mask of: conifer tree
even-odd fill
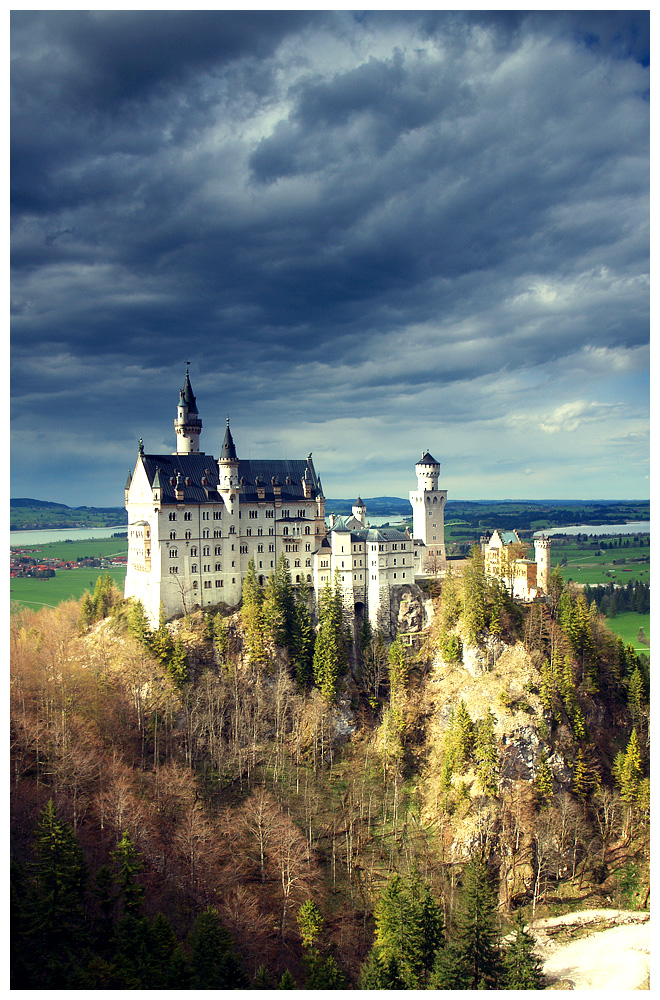
[[[548,763],[548,759],[545,750],[543,750],[540,758],[535,781],[535,788],[538,798],[543,804],[547,804],[552,797],[553,791],[553,777]]]
[[[188,659],[185,648],[180,638],[174,640],[172,653],[168,665],[168,669],[178,687],[181,688],[189,679],[189,668]]]
[[[477,764],[477,770],[479,783],[483,791],[489,795],[496,795],[498,787],[498,756],[495,735],[495,716],[489,708],[485,717],[479,720],[474,727],[474,757]]]
[[[189,936],[190,961],[192,989],[245,989],[248,984],[237,957],[234,952],[230,936],[221,923],[217,912],[212,906],[199,914]]]
[[[430,984],[431,988],[442,989],[497,989],[501,974],[500,953],[497,941],[496,914],[496,891],[485,861],[477,856],[468,862],[463,872],[461,889],[454,914],[449,946],[438,954]]]
[[[264,634],[261,611],[263,596],[257,577],[254,562],[251,557],[243,582],[242,593],[242,602],[240,614],[245,630],[245,644],[247,654],[250,660],[256,663],[261,663],[264,659]]]
[[[302,690],[308,687],[312,677],[312,671],[314,647],[314,636],[311,617],[305,588],[300,587],[295,604],[291,653],[295,671],[296,681]]]
[[[535,939],[525,927],[522,914],[517,912],[514,919],[513,939],[505,948],[502,958],[502,964],[503,970],[500,988],[508,990],[539,990],[543,988],[542,962],[535,953]]]
[[[281,978],[277,988],[279,990],[293,990],[298,988],[293,977],[288,969],[286,969]]]
[[[124,832],[120,840],[111,855],[115,871],[115,879],[124,914],[134,916],[139,913],[144,899],[144,888],[137,879],[144,867],[139,854],[128,832]]]

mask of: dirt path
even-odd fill
[[[650,916],[649,912],[601,910],[588,910],[533,922],[530,928],[537,939],[537,950],[544,963],[543,970],[551,983],[562,980],[566,989],[585,990],[607,990],[611,991],[639,989],[648,978],[650,966]],[[572,931],[586,934],[581,937],[567,941],[565,936]]]

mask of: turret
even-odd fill
[[[219,475],[218,490],[237,490],[239,485],[238,482],[238,472],[239,462],[230,429],[229,424],[229,418],[227,415],[227,425],[220,458],[218,459]]]
[[[189,371],[187,366],[184,386],[180,391],[180,396],[177,411],[177,415],[174,421],[177,447],[175,454],[184,454],[199,453],[199,437],[202,427],[202,422],[199,416],[189,377]]]
[[[365,526],[366,518],[366,506],[359,496],[352,508],[352,513],[355,519],[358,520],[363,527]]]
[[[551,539],[544,537],[534,539],[535,556],[535,560],[537,564],[537,585],[543,592],[547,594],[549,590],[550,570],[550,557]]]
[[[418,483],[418,490],[422,491],[427,490],[437,490],[440,471],[440,463],[435,460],[428,452],[425,452],[420,460],[415,467]]]

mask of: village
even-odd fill
[[[89,567],[104,569],[112,567],[126,567],[126,555],[116,555],[110,558],[81,556],[70,560],[40,555],[41,549],[37,547],[26,547],[24,548],[12,548],[10,556],[10,579],[26,578],[47,579],[55,576],[57,570],[71,570]]]

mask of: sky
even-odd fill
[[[11,14],[11,495],[92,506],[122,506],[127,471],[135,466],[139,437],[149,454],[175,451],[174,418],[187,363],[203,426],[200,449],[219,455],[228,414],[239,458],[313,458],[327,497],[405,496],[416,487],[414,464],[428,450],[441,464],[440,486],[454,499],[646,499],[649,495],[649,20],[648,11],[69,11],[29,10]]]

